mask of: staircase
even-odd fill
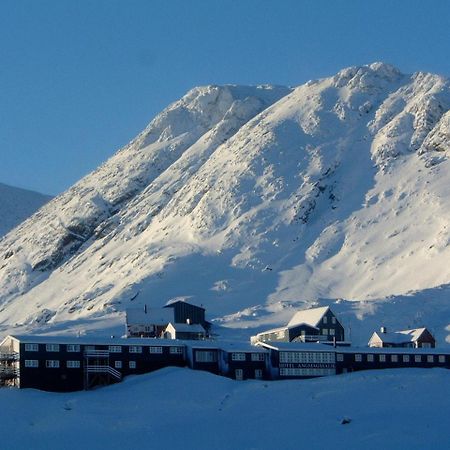
[[[85,350],[84,354],[85,360],[84,368],[85,380],[85,389],[88,390],[95,386],[102,385],[106,385],[122,381],[122,373],[110,366],[109,356],[110,354],[108,350]]]

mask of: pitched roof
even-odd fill
[[[316,327],[319,322],[329,309],[327,305],[326,307],[322,307],[314,308],[306,310],[298,311],[291,319],[288,324],[288,328],[297,325],[304,324]]]
[[[375,333],[383,343],[402,344],[402,343],[415,342],[422,334],[427,328],[417,328],[419,329],[403,330],[399,331],[382,333],[383,332],[375,332]]]
[[[171,308],[146,308],[143,307],[139,308],[130,308],[126,309],[126,324],[147,325],[166,325],[171,322],[174,322],[174,310]]]
[[[168,301],[164,307],[166,308],[171,307],[172,307],[177,304],[183,303],[200,309],[204,310],[206,309],[201,306],[195,305],[195,304],[188,302],[184,299],[179,299],[173,299]]]
[[[205,333],[205,330],[202,325],[198,324],[177,323],[169,323],[176,331],[176,332],[180,332],[201,333]]]

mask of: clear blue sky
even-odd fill
[[[422,70],[450,76],[450,1],[400,0],[379,1],[225,0],[127,0],[0,0],[0,182],[53,194],[59,193],[97,166],[130,140],[161,110],[196,85],[233,83],[242,84],[267,83],[297,85],[311,79],[331,75],[343,67],[381,61],[390,62],[406,73]]]

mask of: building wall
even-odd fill
[[[234,379],[270,379],[270,372],[268,367],[269,353],[264,352],[238,351],[231,351],[221,350],[220,352],[223,363],[221,370],[221,375]]]
[[[203,308],[183,302],[176,302],[166,306],[174,309],[174,317],[175,323],[186,323],[189,318],[191,324],[200,324],[206,327],[207,323],[205,319],[205,311]]]

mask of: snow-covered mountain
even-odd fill
[[[7,233],[16,226],[29,217],[44,204],[49,201],[52,197],[35,192],[15,187],[10,186],[0,183],[0,237]]]
[[[405,75],[389,64],[375,63],[367,66],[346,68],[333,77],[309,82],[296,88],[278,87],[207,86],[193,89],[157,116],[137,138],[66,192],[54,199],[1,241],[0,266],[1,321],[4,329],[16,326],[92,326],[98,320],[114,322],[129,303],[149,302],[158,307],[174,296],[188,298],[207,307],[209,316],[230,327],[249,327],[285,321],[295,305],[337,302],[335,307],[352,322],[375,313],[374,325],[382,320],[395,326],[429,325],[442,341],[450,333],[450,304],[446,293],[450,278],[450,186],[450,82],[441,76],[424,73]]]

